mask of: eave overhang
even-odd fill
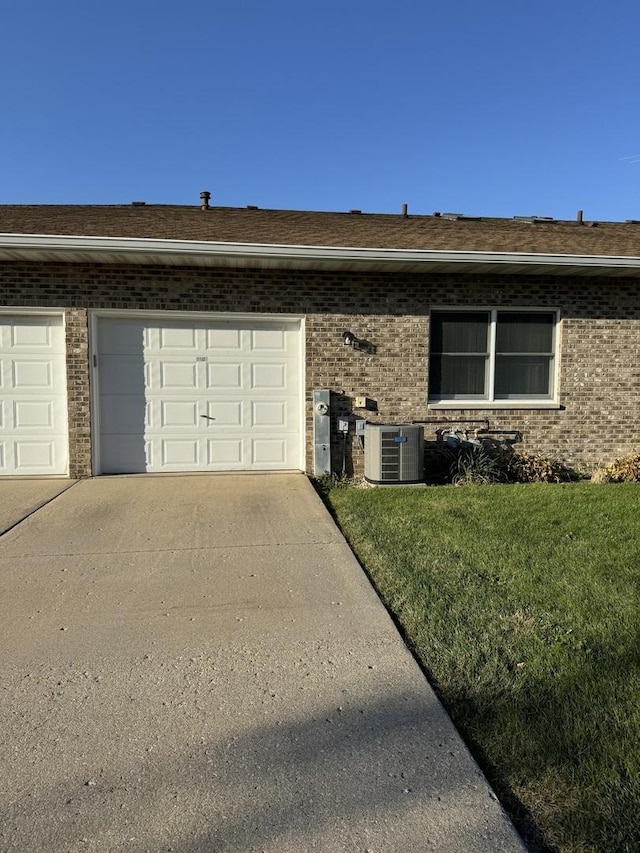
[[[0,234],[0,261],[116,264],[121,265],[150,265],[336,271],[367,271],[374,272],[487,274],[619,277],[640,277],[640,257],[633,257],[482,251],[451,251],[420,249],[394,249],[214,242],[145,238],[20,234]]]

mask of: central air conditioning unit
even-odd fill
[[[365,428],[365,479],[369,482],[380,485],[416,484],[424,482],[424,427],[420,425],[367,424]]]

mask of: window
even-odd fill
[[[556,330],[558,316],[556,311],[487,310],[456,310],[434,311],[431,315],[429,378],[429,400],[434,403],[458,400],[472,402],[521,401],[532,402],[553,400],[555,393]]]

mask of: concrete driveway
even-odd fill
[[[179,851],[266,851],[270,853],[436,851],[520,851],[524,848],[306,477],[293,474],[106,478],[76,482],[55,497],[44,480],[40,500],[26,502],[23,522],[12,521],[0,542],[0,851],[33,851]],[[6,506],[15,481],[0,482],[0,504]]]
[[[29,515],[39,509],[67,489],[74,485],[74,481],[55,479],[36,479],[25,478],[21,479],[8,479],[0,482],[0,536],[22,521]]]

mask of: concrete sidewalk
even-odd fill
[[[104,478],[78,482],[0,538],[0,843],[1,851],[180,851],[301,853],[305,851],[395,853],[407,851],[520,851],[524,848],[315,492],[303,474]]]

